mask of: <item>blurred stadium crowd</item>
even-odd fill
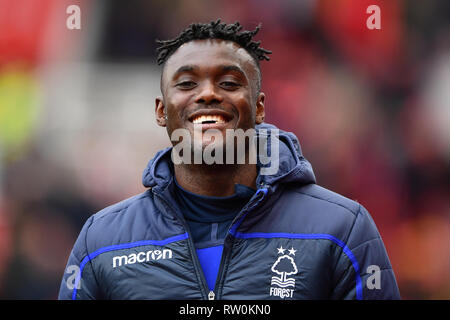
[[[266,94],[266,120],[298,135],[305,156],[313,165],[319,184],[360,202],[371,212],[385,243],[404,299],[450,299],[450,1],[350,0],[194,0],[190,1],[136,0],[131,1],[33,0],[0,0],[0,299],[56,299],[68,255],[85,220],[101,208],[145,190],[140,181],[145,165],[158,149],[170,145],[165,130],[156,126],[153,113],[155,97],[159,94],[159,69],[155,64],[155,39],[170,39],[191,22],[221,19],[226,22],[240,21],[246,29],[253,29],[260,21],[263,25],[259,35],[263,47],[273,51],[270,62],[262,62],[263,90]],[[66,8],[73,3],[81,7],[81,30],[68,30]],[[376,3],[381,9],[381,30],[368,30],[366,7]]]

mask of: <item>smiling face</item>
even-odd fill
[[[254,60],[246,50],[233,42],[216,39],[190,41],[179,47],[166,62],[161,79],[161,87],[162,97],[157,97],[155,111],[158,124],[167,128],[170,137],[174,130],[182,128],[189,130],[191,137],[194,137],[194,124],[204,131],[208,129],[216,129],[221,131],[224,143],[226,129],[246,129],[254,128],[256,124],[262,123],[264,118],[264,93],[258,91],[259,72]],[[200,145],[205,146],[208,142],[202,141]]]

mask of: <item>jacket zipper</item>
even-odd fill
[[[229,234],[231,229],[238,220],[245,214],[251,213],[248,209],[252,203],[256,198],[249,202],[233,220],[227,232],[226,237],[224,241],[224,249],[222,255],[219,269],[218,274],[216,281],[214,290],[209,290],[203,271],[199,264],[200,264],[190,232],[186,222],[182,219],[178,219],[182,224],[188,234],[188,245],[192,260],[193,260],[194,268],[197,275],[200,279],[203,290],[203,294],[207,296],[208,300],[216,300],[216,294],[218,291],[218,284],[222,281],[224,265],[226,260],[229,252],[231,252],[231,243]],[[153,194],[155,195],[169,207],[175,213],[175,217],[178,217],[177,211],[165,200],[163,196],[157,193],[152,189]],[[251,209],[252,210],[258,206],[262,201],[265,197],[263,193],[263,196],[255,203]],[[227,241],[230,242],[230,249],[225,245]],[[262,188],[258,190],[256,194],[265,187],[263,185]]]
[[[212,293],[212,299],[209,300],[214,300],[215,296],[219,291],[218,287],[221,282],[223,277],[224,269],[225,264],[228,259],[228,256],[231,251],[232,243],[230,235],[230,231],[235,224],[239,221],[244,214],[248,214],[258,206],[262,201],[266,197],[264,192],[262,196],[249,210],[250,204],[254,201],[250,201],[233,220],[227,232],[224,242],[224,246],[222,255],[219,269],[217,279],[216,279],[214,291],[211,291],[210,294]],[[265,188],[265,186],[261,185],[262,187],[258,191]]]
[[[199,264],[200,264],[191,235],[188,227],[186,222],[182,219],[178,219],[182,224],[188,234],[188,244],[189,250],[194,267],[196,273],[201,282],[202,292],[203,296],[206,296],[210,300],[214,300],[215,295],[214,291],[210,291],[207,284],[204,274]],[[178,217],[177,210],[172,207],[164,198],[164,197],[157,193],[153,192],[158,198],[162,201],[175,213],[175,217]]]

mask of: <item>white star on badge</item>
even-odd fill
[[[284,254],[284,251],[287,250],[282,248],[284,247],[280,246],[280,248],[277,248],[278,252],[278,254]]]
[[[295,250],[292,246],[290,250],[288,250],[290,255],[293,254],[291,255],[295,255],[295,252],[298,250]]]

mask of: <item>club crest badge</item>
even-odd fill
[[[295,263],[294,258],[296,250],[292,247],[290,250],[284,249],[281,245],[280,248],[277,248],[279,256],[272,266],[271,270],[274,274],[271,279],[270,296],[275,296],[279,297],[283,299],[288,298],[292,298],[295,290],[295,278],[289,277],[298,273],[298,269]],[[286,255],[285,251],[289,251]]]

